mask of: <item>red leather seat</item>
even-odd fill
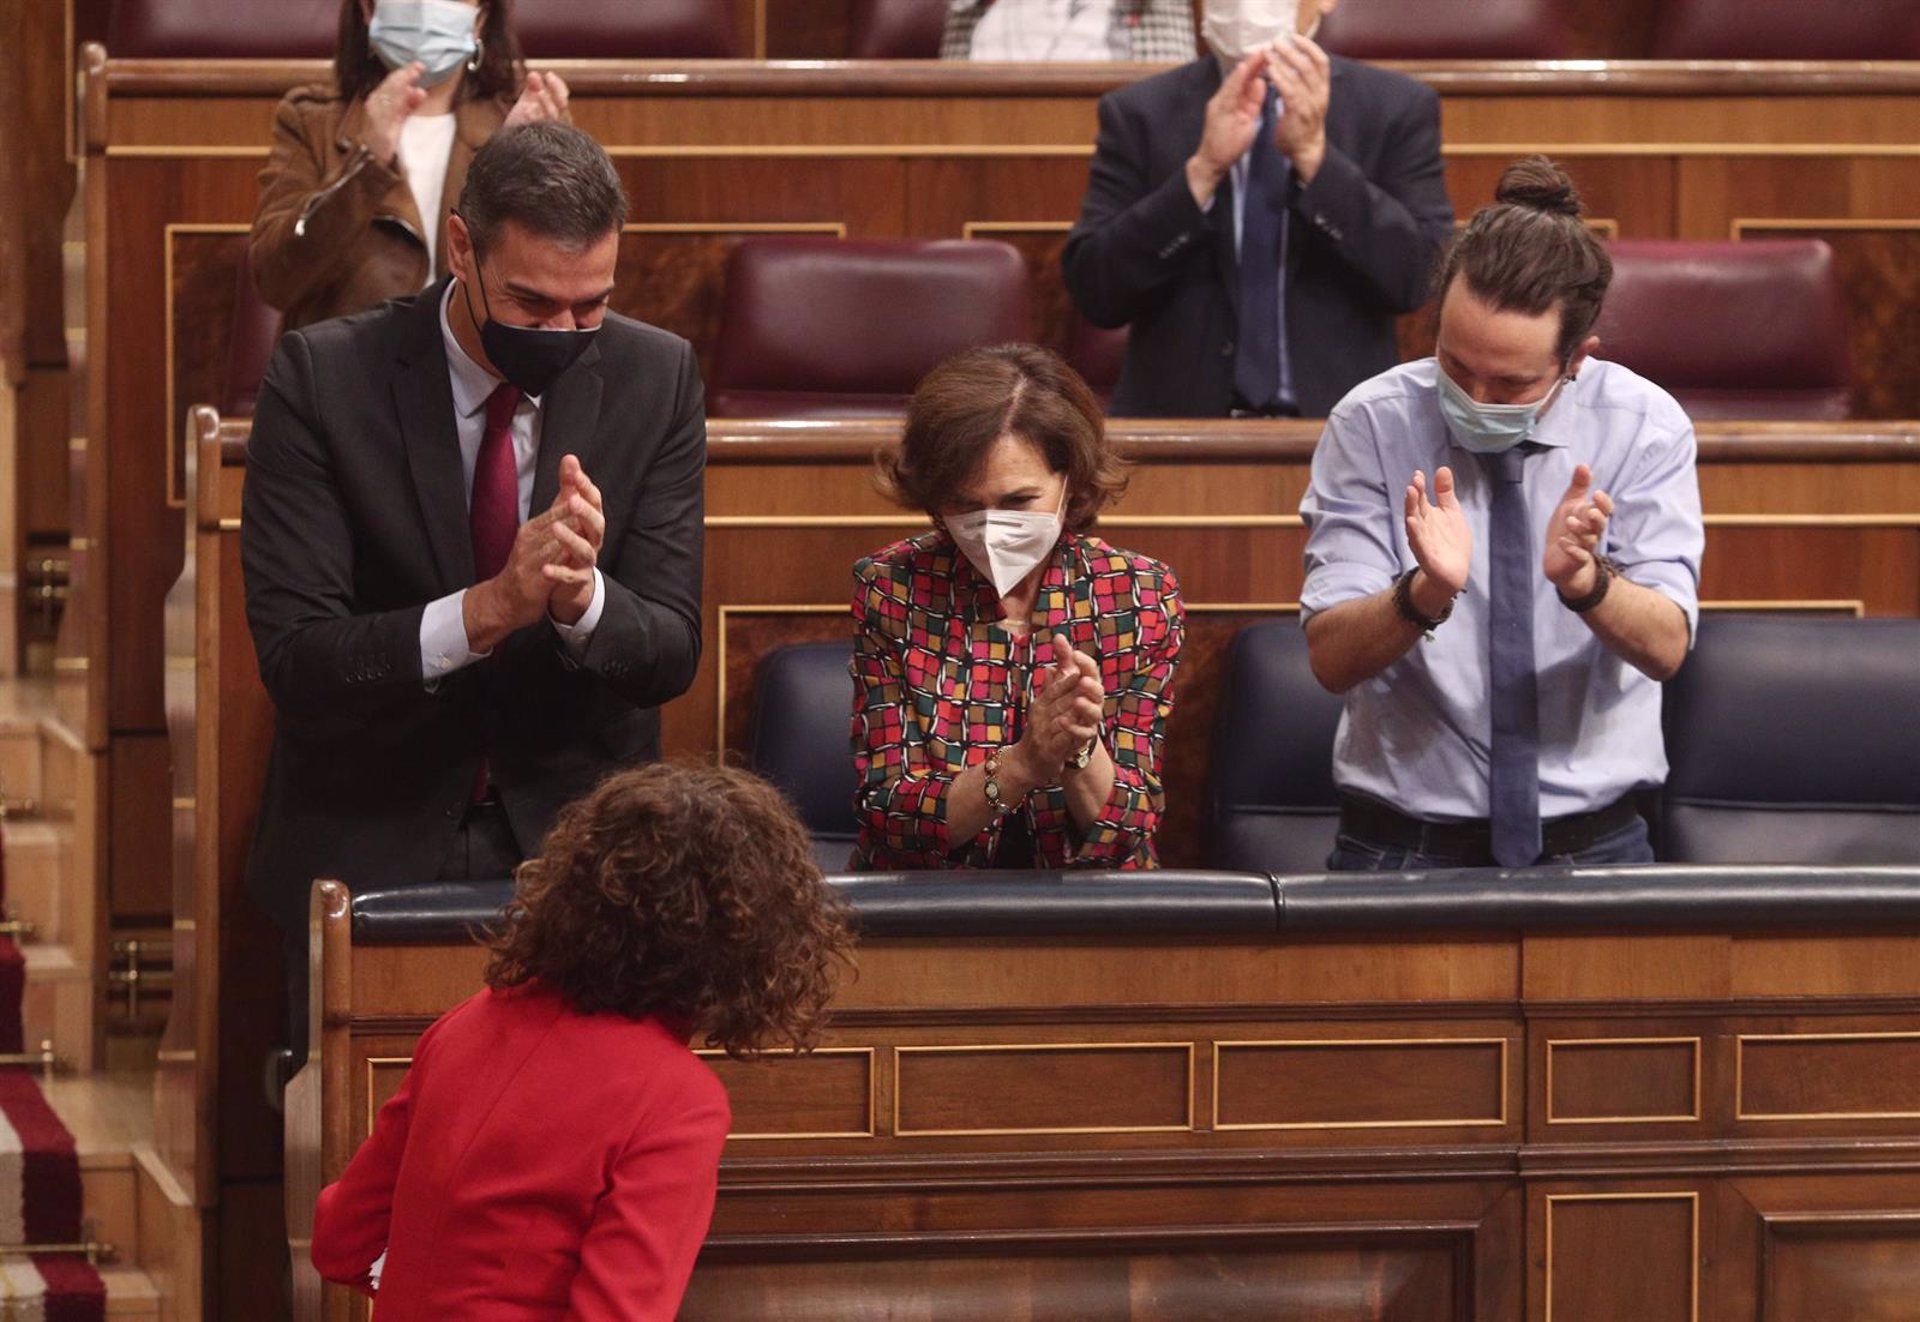
[[[336,48],[341,0],[152,0],[113,0],[108,21],[106,43],[109,53],[116,58],[331,58]]]
[[[243,251],[237,270],[234,308],[229,331],[226,359],[217,406],[224,417],[252,416],[255,410],[261,382],[278,340],[282,315],[261,298],[254,284],[249,256]]]
[[[848,57],[854,59],[934,59],[939,57],[948,5],[945,0],[852,0]]]
[[[1598,356],[1621,363],[1669,390],[1695,419],[1842,420],[1850,413],[1852,366],[1845,305],[1830,246],[1821,241],[1701,242],[1645,240],[1612,243],[1616,275],[1597,331],[1602,341]]]
[[[116,57],[181,58],[331,58],[336,48],[341,0],[113,0],[108,30],[108,50]],[[514,24],[525,52],[531,59],[731,58],[739,52],[731,0],[517,0]]]
[[[1913,0],[1840,0],[1836,3],[1809,4],[1802,0],[1661,0],[1651,53],[1654,58],[1684,60],[1920,60],[1920,5]]]
[[[1495,59],[1560,59],[1572,53],[1562,0],[1366,0],[1341,6],[1324,20],[1318,40],[1330,50],[1351,58],[1377,60]]]
[[[736,417],[900,416],[920,378],[945,357],[967,347],[1028,340],[1033,333],[1026,263],[1010,245],[991,241],[845,240],[806,237],[746,239],[731,254],[708,400],[710,415]]]
[[[740,53],[731,0],[517,0],[514,13],[516,31],[526,56],[532,60],[575,58],[612,59],[733,58]]]
[[[1128,340],[1127,328],[1106,329],[1097,327],[1075,312],[1072,316],[1063,355],[1068,364],[1084,378],[1104,407],[1109,407],[1123,368]]]

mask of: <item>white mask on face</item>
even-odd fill
[[[1220,60],[1229,64],[1237,63],[1253,52],[1265,49],[1296,31],[1299,6],[1298,0],[1206,0],[1203,11],[1202,34],[1209,47]]]
[[[997,593],[1003,598],[1050,556],[1063,534],[1064,483],[1060,507],[1051,513],[1026,510],[983,510],[944,519],[947,531],[981,576],[991,581]]]

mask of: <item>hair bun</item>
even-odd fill
[[[1548,158],[1536,154],[1508,166],[1500,178],[1495,194],[1497,202],[1576,218],[1583,214],[1583,204],[1569,176]]]

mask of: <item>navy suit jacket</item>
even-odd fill
[[[1201,140],[1207,103],[1221,84],[1221,68],[1210,55],[1107,94],[1099,104],[1099,135],[1081,215],[1063,251],[1065,281],[1081,314],[1098,327],[1131,326],[1126,362],[1110,411],[1119,416],[1223,417],[1231,408],[1238,281],[1231,180],[1225,180],[1205,213],[1193,200],[1183,168]],[[1397,363],[1394,317],[1425,303],[1437,258],[1453,232],[1454,214],[1445,189],[1437,94],[1405,76],[1334,56],[1326,160],[1310,185],[1293,187],[1285,298],[1288,341],[1297,402],[1303,416],[1324,416],[1351,388]]]

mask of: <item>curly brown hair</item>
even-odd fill
[[[1068,532],[1087,532],[1107,505],[1124,493],[1128,484],[1127,466],[1106,434],[1104,416],[1094,394],[1077,372],[1054,352],[1028,343],[965,350],[945,360],[921,381],[911,401],[901,442],[876,456],[876,477],[883,490],[901,505],[933,515],[976,470],[989,450],[1004,436],[1020,437],[1038,449],[1052,471],[1065,474],[1067,501],[1063,522]]]
[[[695,1035],[739,1058],[784,1045],[807,1051],[820,1037],[838,973],[851,962],[847,906],[824,881],[807,834],[777,790],[752,774],[731,767],[655,764],[614,774],[562,813],[539,856],[523,864],[502,926],[488,937],[487,985],[500,990],[539,980],[583,1013],[610,1011],[637,1018],[657,1014],[690,1026]]]

